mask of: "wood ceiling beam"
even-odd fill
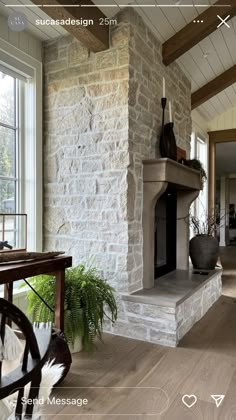
[[[102,51],[109,48],[109,25],[101,25],[100,19],[107,17],[96,7],[90,7],[95,5],[91,0],[31,0],[32,3],[39,6],[48,16],[54,20],[67,20],[65,19],[82,20],[89,19],[93,20],[93,24],[88,26],[84,25],[60,25],[71,34],[90,50],[94,52]],[[69,7],[73,4],[85,4],[89,7]]]
[[[192,110],[196,108],[231,85],[236,82],[236,65],[235,65],[217,77],[192,94],[191,97],[191,104]]]
[[[228,129],[224,130],[210,131],[208,133],[210,142],[214,144],[219,143],[231,142],[235,142],[236,140],[236,129]]]
[[[221,22],[217,16],[220,15],[224,20],[229,14],[231,19],[233,17],[236,15],[236,0],[219,0],[213,5],[215,6],[220,5],[217,7],[210,7],[196,18],[199,20],[203,20],[205,22],[199,24],[191,22],[174,35],[163,44],[162,52],[163,58],[163,64],[168,65],[185,53],[201,41],[212,33],[217,30],[217,25]],[[225,6],[230,5],[230,8]]]

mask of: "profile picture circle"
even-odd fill
[[[22,13],[15,12],[8,17],[8,25],[11,30],[15,32],[19,32],[24,30],[27,26],[28,23],[26,15]]]

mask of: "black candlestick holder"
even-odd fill
[[[167,98],[166,97],[162,97],[161,99],[162,113],[162,124],[161,135],[163,135],[164,131],[165,114],[165,110],[167,101]]]
[[[165,118],[165,111],[167,100],[166,96],[161,98],[162,116],[162,123],[160,137],[160,141],[159,148],[161,156],[164,157],[165,153],[164,149],[163,151],[163,146],[165,142],[164,140],[164,136]]]
[[[169,158],[173,160],[177,160],[177,149],[176,142],[173,129],[174,125],[173,121],[166,124],[165,123],[165,111],[167,99],[163,97],[162,99],[161,97],[162,115],[162,125],[160,139],[160,151],[161,157],[165,158]]]

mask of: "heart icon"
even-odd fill
[[[182,401],[185,405],[186,406],[189,408],[193,407],[196,403],[197,401],[197,397],[194,395],[187,395],[187,394],[182,397]]]

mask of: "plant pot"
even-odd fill
[[[204,270],[213,270],[217,262],[218,257],[219,253],[219,246],[217,238],[212,236],[204,235],[198,235],[190,240],[190,257],[194,268]]]
[[[77,353],[81,351],[82,351],[83,347],[82,341],[82,337],[78,336],[79,337],[76,337],[73,347],[72,344],[69,344],[69,347],[71,354]]]

